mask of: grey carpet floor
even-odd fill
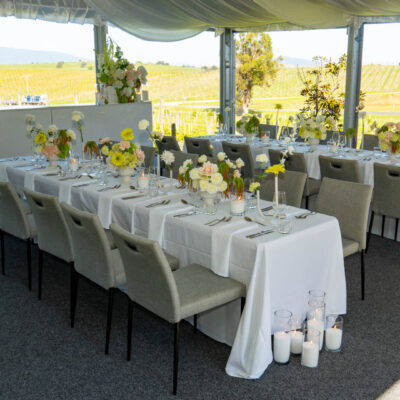
[[[127,307],[124,295],[118,294],[115,300],[110,352],[109,357],[103,354],[107,297],[103,291],[83,281],[80,286],[75,329],[70,329],[68,323],[69,273],[66,266],[49,256],[45,257],[43,300],[37,301],[37,248],[33,249],[34,265],[34,292],[28,292],[26,284],[25,247],[18,241],[6,236],[6,254],[7,276],[0,276],[0,399],[20,400],[61,399],[209,399],[375,399],[400,379],[400,244],[373,236],[366,260],[366,301],[360,301],[360,265],[358,255],[345,259],[348,295],[348,313],[344,319],[344,347],[340,354],[321,353],[319,366],[316,370],[301,367],[299,358],[293,358],[288,366],[271,365],[260,379],[251,381],[229,377],[224,370],[231,348],[200,334],[193,334],[191,326],[185,322],[182,327],[178,395],[171,396],[173,333],[171,326],[141,308],[135,308],[132,361],[125,362],[126,318]]]

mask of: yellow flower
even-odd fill
[[[278,175],[280,172],[284,173],[285,171],[285,169],[283,165],[281,164],[274,164],[276,165],[271,166],[265,170],[265,173],[274,173],[272,174]]]
[[[114,143],[116,144],[113,144],[111,149],[115,152],[116,151],[118,151],[120,146],[119,143]]]
[[[249,191],[251,192],[255,192],[254,191],[260,188],[260,183],[258,182],[252,182],[249,187]]]
[[[105,156],[108,156],[110,151],[109,150],[108,146],[104,145],[103,145],[101,149],[101,153]]]
[[[112,154],[111,159],[111,163],[116,166],[121,166],[123,162],[123,158],[121,153],[116,152]]]
[[[124,140],[129,141],[127,140],[132,140],[134,137],[133,132],[131,128],[127,128],[123,130],[122,130],[120,135]]]
[[[47,139],[46,134],[43,132],[39,132],[41,133],[38,133],[35,139],[35,143],[39,145],[40,144],[45,143]]]

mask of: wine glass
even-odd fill
[[[274,203],[273,205],[275,213],[278,216],[284,215],[286,211],[287,206],[286,199],[286,195],[285,191],[279,191],[278,189],[278,195],[277,197],[275,192],[274,197]],[[276,198],[279,201],[277,202],[276,203]]]
[[[344,157],[344,149],[346,142],[346,136],[344,134],[340,134],[342,135],[339,135],[339,140],[340,152],[340,156],[338,157]]]

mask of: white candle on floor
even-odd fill
[[[290,352],[291,339],[289,334],[285,332],[278,332],[274,334],[274,360],[278,363],[279,363],[283,364],[289,362]]]
[[[325,340],[326,348],[331,351],[339,350],[341,346],[342,338],[342,329],[337,328],[333,327],[334,328],[328,328],[326,331],[325,336]]]
[[[318,366],[319,352],[319,347],[316,343],[310,342],[304,342],[302,345],[302,350],[301,365],[311,368],[314,368]]]
[[[296,354],[301,354],[302,352],[302,348],[304,337],[304,336],[303,332],[299,331],[291,331],[290,334],[291,342],[290,349],[291,353]]]
[[[324,322],[321,320],[314,318],[312,319],[307,321],[307,328],[310,329],[315,329],[319,331],[320,332],[319,345],[320,343],[319,350],[322,350],[324,334]]]

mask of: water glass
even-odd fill
[[[284,214],[278,216],[278,232],[282,234],[289,234],[292,230],[292,225],[293,227],[292,221],[289,217],[288,219]]]

